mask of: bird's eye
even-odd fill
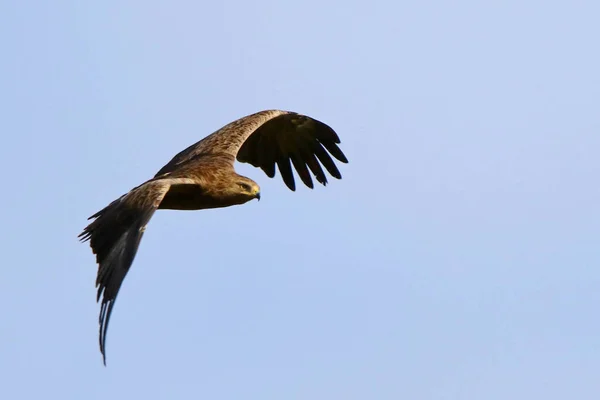
[[[250,192],[251,190],[250,186],[248,184],[244,183],[239,183],[239,186],[245,191]]]

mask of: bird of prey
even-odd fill
[[[293,112],[278,110],[265,110],[239,119],[230,123],[179,153],[150,179],[117,199],[87,219],[94,219],[79,236],[82,242],[89,240],[98,265],[96,284],[98,301],[102,298],[99,320],[99,342],[104,364],[106,365],[106,337],[109,320],[120,287],[134,259],[147,224],[157,209],[186,210],[197,210],[241,205],[253,199],[260,199],[260,186],[252,180],[236,173],[234,169],[235,160],[261,168],[272,179],[275,175],[277,166],[284,182],[290,190],[295,191],[295,182],[291,164],[302,181],[309,188],[313,188],[311,172],[319,183],[326,186],[327,178],[322,166],[335,178],[341,179],[341,175],[330,155],[344,163],[349,162],[338,146],[340,140],[335,131],[327,125],[310,117]]]

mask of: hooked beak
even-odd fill
[[[261,197],[261,196],[260,192],[257,192],[255,196],[255,197],[259,202]]]

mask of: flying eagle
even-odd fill
[[[82,242],[89,241],[99,267],[96,280],[97,302],[102,297],[99,319],[99,342],[104,364],[106,360],[105,350],[107,329],[113,306],[122,283],[134,259],[146,226],[156,209],[196,210],[225,207],[243,204],[253,199],[260,199],[260,186],[252,180],[236,173],[234,169],[235,160],[261,168],[272,179],[275,175],[277,165],[284,182],[290,190],[295,191],[295,181],[291,166],[292,164],[303,183],[310,188],[314,188],[310,171],[319,183],[326,185],[327,179],[321,165],[335,178],[341,179],[341,174],[329,154],[345,164],[349,161],[337,145],[341,142],[334,130],[320,121],[294,112],[277,110],[266,110],[239,119],[225,126],[179,153],[151,179],[134,188],[89,218],[94,219],[79,236]]]

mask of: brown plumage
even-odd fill
[[[156,209],[193,210],[224,207],[242,204],[260,196],[259,186],[252,180],[237,174],[234,169],[235,160],[261,168],[272,179],[278,167],[283,180],[290,190],[296,190],[292,164],[305,186],[313,188],[312,174],[320,184],[326,185],[327,179],[322,166],[335,178],[341,179],[341,175],[330,155],[344,163],[349,162],[337,144],[341,143],[335,131],[322,122],[293,112],[277,110],[266,110],[241,118],[225,126],[179,153],[151,179],[133,189],[89,218],[94,219],[79,236],[83,242],[89,240],[99,266],[96,283],[97,289],[97,300],[102,299],[99,321],[100,329],[99,335],[100,349],[105,363],[106,334],[111,313],[120,287],[134,259],[146,226]]]

